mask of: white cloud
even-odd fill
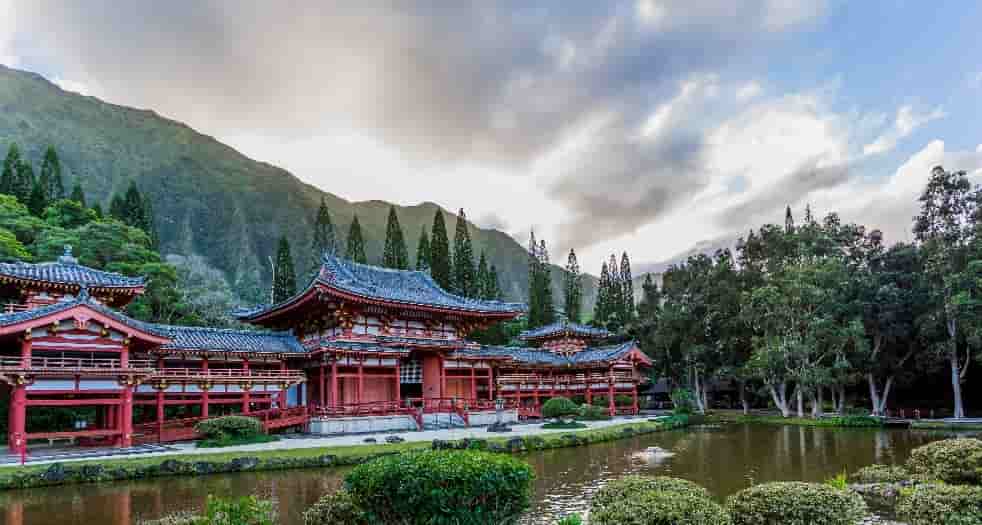
[[[943,109],[939,107],[928,113],[919,114],[909,105],[904,105],[898,109],[897,114],[892,127],[885,131],[872,142],[867,144],[863,148],[863,155],[876,155],[892,151],[900,140],[908,136],[919,127],[929,122],[946,116]]]
[[[77,93],[83,95],[92,95],[93,92],[90,86],[86,83],[78,82],[68,79],[54,77],[50,80],[64,90]]]
[[[755,81],[751,81],[740,87],[736,92],[735,96],[738,101],[747,101],[757,97],[762,93],[763,89],[759,82]]]

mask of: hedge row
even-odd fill
[[[282,456],[256,457],[248,456],[219,461],[199,460],[165,459],[158,463],[147,463],[140,461],[133,465],[117,461],[110,461],[103,465],[86,462],[79,465],[55,463],[44,469],[13,469],[11,474],[0,475],[0,490],[80,483],[143,479],[158,477],[185,475],[201,475],[247,471],[277,470],[357,465],[376,458],[397,453],[397,449],[390,451],[383,450],[369,453],[342,455]],[[431,449],[475,449],[501,453],[510,453],[578,446],[609,441],[681,427],[689,424],[691,418],[673,417],[656,422],[642,421],[638,423],[570,433],[485,440],[469,439],[454,441],[433,440]]]

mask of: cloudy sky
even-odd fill
[[[659,261],[693,247],[730,239],[766,221],[781,221],[784,206],[838,211],[847,219],[881,228],[892,240],[907,240],[917,196],[932,165],[982,174],[982,3],[958,1],[639,0],[612,2],[557,0],[553,2],[379,2],[75,1],[69,2],[0,0],[0,63],[38,72],[65,87],[120,104],[152,109],[229,143],[250,157],[280,165],[306,181],[351,200],[383,199],[409,205],[432,200],[451,210],[463,207],[478,224],[498,228],[524,239],[530,228],[550,242],[557,261],[573,246],[587,270],[596,271],[605,253],[627,249],[636,263]]]

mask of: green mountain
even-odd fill
[[[113,192],[123,192],[131,179],[152,199],[163,253],[203,257],[209,265],[220,270],[245,302],[259,301],[268,294],[271,272],[268,260],[275,252],[277,239],[284,233],[289,239],[299,272],[306,268],[303,251],[310,245],[313,219],[322,196],[326,199],[339,239],[343,240],[353,216],[357,213],[366,239],[366,252],[371,263],[381,261],[389,203],[381,201],[352,202],[302,182],[284,169],[248,158],[230,147],[179,122],[162,117],[151,111],[113,105],[92,97],[64,91],[41,76],[0,66],[0,147],[4,153],[9,143],[17,143],[23,154],[37,166],[47,145],[54,145],[62,161],[66,188],[80,181],[90,204],[100,202],[105,210]],[[524,300],[527,288],[527,251],[506,233],[470,226],[476,255],[483,250],[499,271],[500,282],[507,300]],[[421,227],[429,229],[438,206],[428,202],[413,206],[396,206],[410,252],[414,255]],[[588,275],[583,289],[588,311],[593,306],[596,280]],[[561,301],[561,271],[552,271],[556,298]],[[451,239],[456,218],[447,211],[445,218]]]

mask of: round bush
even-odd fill
[[[333,525],[337,524],[360,525],[365,525],[369,524],[364,512],[355,502],[350,493],[344,490],[334,493],[321,498],[303,514],[304,525]]]
[[[906,490],[902,491],[896,509],[899,517],[912,525],[966,525],[982,523],[982,487],[935,484],[922,484]]]
[[[911,477],[910,473],[902,466],[891,466],[875,464],[866,467],[865,466],[848,477],[851,482],[864,484],[873,483],[897,483],[903,481],[909,480]]]
[[[739,492],[728,498],[727,505],[735,525],[855,525],[866,515],[866,505],[860,495],[847,490],[840,490],[826,485],[800,482],[776,482],[754,486]]]
[[[982,482],[982,440],[971,438],[962,438],[937,441],[914,449],[907,463],[909,471],[920,479],[932,481],[937,480],[955,484],[977,484]]]
[[[231,415],[209,419],[200,422],[195,425],[195,430],[207,439],[213,439],[218,440],[226,437],[235,438],[246,438],[256,436],[263,433],[262,424],[258,419],[251,417]]]
[[[609,409],[605,406],[600,406],[582,405],[580,408],[579,418],[585,420],[610,420]]]
[[[591,524],[600,525],[730,525],[731,520],[724,508],[714,501],[691,492],[644,491],[592,511],[589,517]]]
[[[542,415],[546,418],[563,418],[575,416],[579,413],[579,406],[568,398],[562,397],[553,397],[544,403],[542,407]]]
[[[534,472],[528,464],[510,456],[483,452],[452,450],[430,450],[397,454],[383,457],[355,467],[346,478],[346,486],[358,506],[365,510],[369,523],[385,523],[441,525],[513,524],[530,505]]]
[[[654,477],[635,475],[631,475],[610,482],[601,488],[595,495],[591,501],[591,512],[596,512],[606,507],[619,504],[647,492],[663,492],[677,494],[691,494],[702,498],[709,499],[710,495],[706,489],[691,481],[675,478],[662,476]]]

